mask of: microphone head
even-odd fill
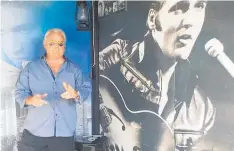
[[[210,56],[212,57],[216,57],[220,54],[223,53],[224,49],[223,45],[218,39],[214,38],[210,40],[205,44],[205,49]]]

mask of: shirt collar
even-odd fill
[[[63,70],[66,66],[68,61],[68,58],[65,56],[63,56],[65,60],[59,72]],[[46,54],[45,53],[42,57],[41,55],[41,60],[46,64],[47,64],[46,57],[45,59]]]
[[[46,63],[46,57],[45,59],[46,55],[47,54],[45,54],[41,56],[41,60],[42,58]],[[68,59],[64,54],[63,58],[64,56],[65,62],[63,63],[67,62]]]

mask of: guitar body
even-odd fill
[[[101,100],[100,110],[101,114],[101,123],[104,134],[108,137],[109,144],[108,146],[108,150],[113,151],[113,150],[120,151],[171,151],[175,151],[174,144],[174,140],[173,133],[169,125],[159,115],[154,112],[154,108],[151,104],[147,104],[147,102],[139,97],[135,100],[131,93],[125,89],[127,85],[121,82],[114,82],[106,76],[100,74],[99,79],[99,88]]]

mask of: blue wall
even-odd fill
[[[48,29],[53,28],[60,28],[64,30],[67,36],[67,45],[66,56],[71,59],[75,62],[79,64],[83,70],[85,75],[88,77],[90,70],[90,32],[78,31],[77,32],[74,17],[75,19],[75,1],[71,2],[14,2],[10,4],[3,3],[3,17],[2,24],[3,22],[2,36],[3,42],[2,49],[5,54],[2,54],[2,59],[6,60],[7,57],[9,63],[20,68],[22,60],[31,60],[43,54],[44,52],[42,45],[43,36]]]

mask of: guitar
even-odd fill
[[[130,93],[127,91],[119,89],[119,86],[125,87],[124,83],[118,82],[114,82],[108,77],[104,75],[99,75],[99,96],[100,100],[101,124],[104,134],[104,135],[108,137],[108,142],[107,150],[114,151],[112,150],[120,151],[118,150],[125,151],[175,151],[173,131],[166,121],[162,117],[152,110],[147,110],[147,106],[144,107],[144,104],[142,100],[142,106],[138,108],[130,106],[135,104],[134,100],[129,100],[132,98]],[[139,102],[136,104],[139,105]]]

